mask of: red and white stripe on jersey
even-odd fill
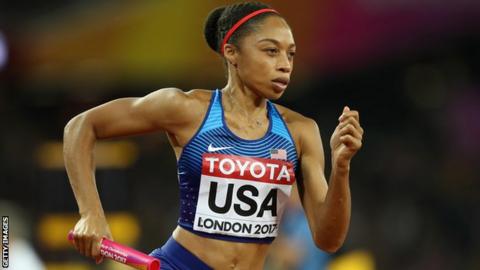
[[[287,161],[250,157],[245,157],[230,155],[210,153],[204,153],[202,161],[202,175],[214,176],[224,178],[249,180],[275,184],[292,185],[295,181],[295,177],[293,164]]]

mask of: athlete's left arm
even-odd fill
[[[324,153],[318,125],[312,120],[304,121],[300,138],[300,164],[301,174],[297,183],[300,196],[307,217],[314,241],[319,248],[328,252],[335,252],[342,246],[347,234],[350,221],[351,203],[349,181],[350,163],[352,158],[361,147],[362,143],[363,130],[359,123],[359,115],[357,111],[352,111],[347,107],[345,107],[330,141],[332,162],[332,168],[328,186],[324,173]]]

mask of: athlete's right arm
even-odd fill
[[[100,139],[144,133],[161,130],[175,134],[176,130],[188,123],[192,110],[188,110],[192,102],[188,95],[179,89],[162,89],[140,98],[123,98],[114,100],[84,112],[71,119],[65,127],[64,132],[63,152],[66,171],[79,208],[80,218],[74,229],[74,244],[77,250],[82,254],[96,259],[100,258],[99,250],[101,237],[112,238],[98,194],[95,179],[93,151],[96,140]]]

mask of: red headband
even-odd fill
[[[223,40],[221,44],[220,51],[222,55],[223,53],[223,48],[233,33],[242,25],[246,22],[253,17],[263,13],[270,12],[278,13],[277,11],[273,9],[265,8],[266,9],[261,9],[253,12],[247,15],[241,19],[228,31]]]

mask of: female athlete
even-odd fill
[[[119,98],[84,112],[69,121],[64,131],[64,157],[69,179],[77,201],[81,217],[74,229],[74,245],[82,255],[99,259],[99,243],[102,237],[112,238],[96,188],[92,152],[96,140],[165,130],[177,158],[180,195],[180,209],[178,225],[167,242],[150,254],[161,260],[161,269],[262,269],[269,246],[277,234],[279,223],[293,184],[297,186],[314,241],[319,248],[332,253],[342,246],[348,230],[350,217],[350,204],[349,175],[351,159],[361,147],[363,131],[359,123],[359,113],[345,106],[330,140],[332,169],[328,186],[324,174],[324,154],[319,130],[315,121],[270,101],[280,98],[288,86],[293,67],[293,61],[296,48],[290,27],[282,16],[265,4],[248,2],[235,4],[215,9],[210,13],[205,25],[205,35],[208,45],[223,57],[227,65],[228,82],[221,90],[194,89],[187,92],[172,88],[161,89],[140,98]]]

